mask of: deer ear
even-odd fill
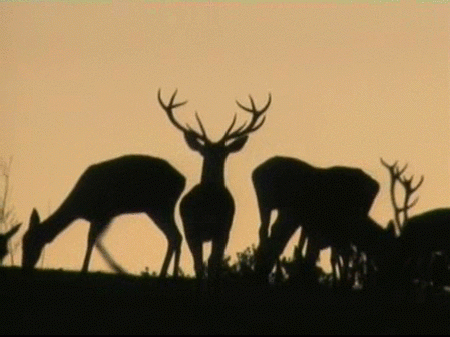
[[[33,209],[30,219],[30,227],[32,227],[39,224],[40,222],[40,218],[38,213],[36,209]]]
[[[246,143],[248,139],[248,136],[243,136],[230,143],[226,148],[229,153],[236,152],[240,151]]]
[[[7,239],[11,238],[20,228],[22,224],[23,223],[20,223],[16,225],[7,233],[7,236],[6,234]]]
[[[391,219],[388,223],[388,226],[386,228],[386,232],[393,237],[396,237],[396,233],[394,223]]]
[[[204,144],[200,142],[198,138],[195,134],[196,133],[189,132],[185,132],[184,134],[186,142],[191,149],[195,151],[199,151],[199,152],[203,149],[204,145]]]

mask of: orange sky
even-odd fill
[[[0,157],[14,156],[12,171],[13,202],[19,219],[27,224],[32,208],[36,207],[43,218],[60,205],[84,170],[90,164],[128,153],[142,153],[167,159],[188,178],[186,193],[200,179],[201,157],[187,147],[181,133],[171,125],[156,99],[157,90],[161,87],[166,98],[178,87],[180,100],[187,99],[190,103],[177,110],[178,119],[194,124],[194,110],[198,112],[210,136],[217,140],[231,123],[235,112],[240,123],[249,117],[235,105],[235,99],[246,102],[249,93],[262,105],[271,91],[273,98],[265,125],[251,136],[243,151],[230,155],[226,168],[227,183],[236,200],[237,210],[227,253],[232,255],[257,241],[259,219],[250,174],[256,166],[275,154],[293,156],[319,166],[342,165],[361,167],[381,183],[381,190],[371,214],[381,224],[385,225],[392,215],[388,187],[388,174],[378,161],[381,156],[389,162],[409,163],[408,174],[425,175],[425,182],[419,191],[420,201],[411,213],[450,205],[449,151],[450,147],[449,58],[450,16],[448,5],[423,4],[410,1],[376,4],[339,4],[244,2],[218,3],[144,2],[112,1],[99,4],[58,2],[29,3],[0,2]],[[130,272],[139,273],[146,267],[159,271],[165,251],[165,238],[144,215],[118,217],[103,240],[113,256]],[[86,245],[87,223],[78,220],[46,249],[44,265],[49,268],[80,269]],[[183,244],[182,269],[192,273],[190,252]],[[94,254],[90,270],[105,268],[101,258]],[[24,227],[14,240],[20,240]],[[183,230],[177,213],[178,226]]]

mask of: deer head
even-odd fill
[[[0,234],[0,263],[1,263],[3,259],[8,253],[8,242],[12,237],[13,235],[17,233],[20,228],[22,224],[21,223],[14,226],[7,232],[3,234]]]
[[[161,97],[161,89],[158,92],[158,100],[161,106],[165,111],[170,121],[175,127],[183,132],[186,142],[191,149],[200,153],[204,159],[204,164],[202,174],[202,182],[211,183],[219,183],[223,184],[223,172],[225,161],[229,154],[240,151],[244,146],[248,139],[249,134],[259,129],[265,123],[265,116],[263,116],[271,104],[271,96],[269,92],[268,102],[262,109],[258,109],[252,97],[249,95],[251,107],[247,107],[236,101],[237,105],[252,116],[250,121],[235,129],[237,115],[235,114],[234,119],[222,137],[216,142],[212,141],[207,135],[203,124],[197,112],[195,112],[195,117],[201,132],[196,131],[187,124],[184,126],[175,119],[173,109],[181,106],[187,103],[187,101],[178,103],[174,103],[177,91],[174,92],[168,104],[164,103]]]
[[[22,239],[23,244],[22,245],[23,249],[22,256],[22,267],[25,269],[32,269],[39,259],[42,250],[48,240],[46,238],[44,234],[39,231],[41,221],[38,213],[36,209],[33,209],[30,219],[29,224],[29,229],[24,235]]]

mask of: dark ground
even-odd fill
[[[75,272],[55,271],[36,271],[31,275],[25,275],[19,268],[0,268],[0,311],[2,320],[0,327],[0,334],[195,334],[343,334],[424,334],[450,334],[450,296],[436,293],[420,303],[405,296],[373,290],[365,292],[332,290],[320,287],[306,289],[298,286],[274,286],[258,285],[248,281],[225,280],[219,289],[198,288],[193,280],[187,279],[177,280],[95,273],[84,275]]]

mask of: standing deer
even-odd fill
[[[10,230],[3,234],[0,234],[0,266],[1,264],[8,253],[8,243],[9,241],[12,237],[19,229],[21,225],[21,223],[12,227]]]
[[[185,177],[164,160],[142,155],[128,155],[90,166],[82,175],[71,192],[58,209],[42,223],[35,208],[31,215],[29,228],[23,238],[23,252],[22,263],[23,267],[29,269],[35,266],[45,245],[53,241],[55,237],[77,219],[83,219],[90,222],[86,252],[82,268],[82,272],[87,272],[91,255],[94,245],[101,237],[114,217],[122,214],[137,213],[146,213],[155,223],[167,238],[168,246],[160,275],[163,278],[166,274],[173,255],[175,253],[174,276],[178,274],[182,237],[176,225],[174,217],[175,206],[185,186]]]
[[[333,248],[332,258],[336,259],[338,253],[343,255],[344,265],[341,277],[345,274],[348,267],[348,257],[352,244],[363,250],[368,250],[375,255],[384,255],[380,248],[385,244],[377,244],[379,238],[383,236],[384,230],[368,217],[368,213],[379,190],[379,184],[360,169],[344,167],[317,168],[295,158],[281,157],[274,157],[259,165],[253,172],[252,177],[257,197],[261,221],[259,233],[260,241],[258,252],[257,270],[263,275],[270,273],[275,262],[296,230],[301,226],[307,237],[312,238],[311,244],[316,253],[309,256],[314,264],[318,250],[329,246]],[[269,237],[270,215],[274,209],[278,210],[278,217],[273,225]]]
[[[252,115],[250,122],[233,130],[236,122],[236,115],[225,133],[219,141],[214,142],[208,138],[204,127],[197,113],[195,115],[201,131],[200,133],[191,129],[188,125],[184,126],[175,119],[173,109],[183,105],[188,102],[174,103],[177,90],[172,96],[168,104],[163,103],[160,90],[158,90],[158,99],[161,106],[166,113],[170,121],[175,127],[183,132],[186,141],[191,150],[199,152],[203,159],[203,165],[200,183],[195,186],[182,200],[180,204],[180,212],[183,222],[186,239],[194,260],[194,267],[197,278],[201,278],[203,274],[203,243],[212,241],[212,248],[208,263],[208,275],[213,278],[217,276],[222,259],[228,242],[235,211],[234,199],[225,184],[224,173],[225,162],[229,154],[240,151],[248,140],[248,135],[261,127],[265,120],[264,114],[270,106],[271,100],[270,93],[268,101],[262,109],[257,109],[253,99],[250,95],[251,108],[246,107],[236,101],[238,106]]]

